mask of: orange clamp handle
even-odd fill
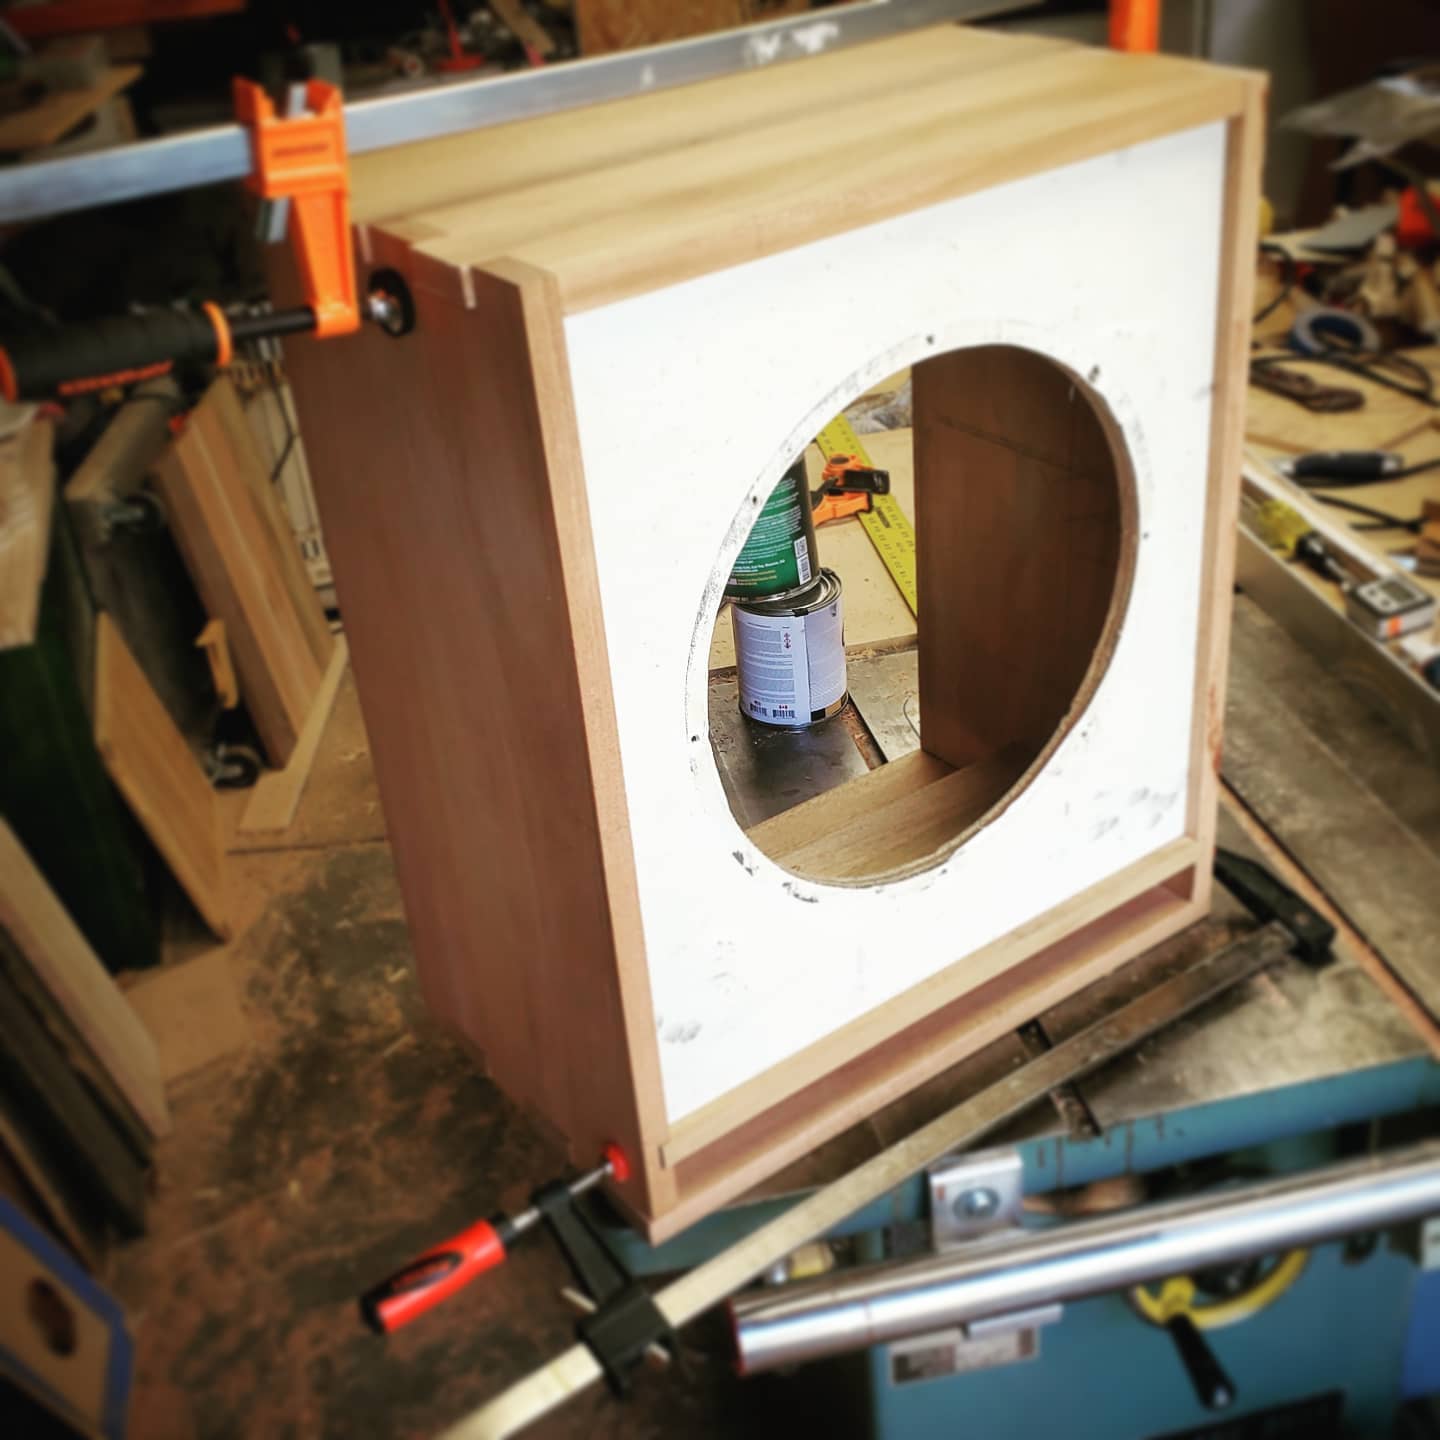
[[[1109,43],[1111,48],[1132,53],[1155,53],[1159,47],[1160,14],[1161,0],[1109,0]]]
[[[826,495],[812,510],[813,523],[817,526],[857,514],[868,513],[874,504],[870,493],[857,493],[840,495]]]
[[[360,328],[349,207],[349,176],[344,127],[343,97],[337,87],[312,78],[305,86],[307,114],[280,117],[268,95],[257,84],[238,77],[232,82],[237,118],[251,130],[254,168],[247,182],[252,191],[268,201],[291,201],[293,234],[306,302],[316,318],[315,332],[320,338],[349,333]]]

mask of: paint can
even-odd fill
[[[727,598],[744,602],[798,595],[813,583],[818,562],[814,523],[803,451],[801,455],[785,472],[759,512],[727,582],[724,593]]]
[[[803,727],[837,714],[848,700],[841,582],[833,570],[822,569],[817,579],[798,596],[731,605],[736,655],[740,711],[751,718],[776,727]]]

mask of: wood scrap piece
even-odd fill
[[[285,767],[281,771],[262,774],[257,781],[239,826],[241,833],[268,833],[284,831],[293,822],[348,663],[348,645],[342,635],[335,646],[325,676],[298,742]]]
[[[205,775],[129,651],[109,615],[98,616],[95,712],[95,742],[108,772],[150,838],[210,928],[222,938],[229,934],[218,800]]]
[[[249,485],[256,508],[272,538],[283,581],[309,649],[321,671],[327,665],[335,642],[302,555],[293,525],[278,492],[273,467],[266,462],[253,426],[247,418],[231,377],[222,374],[211,388],[215,413],[221,424],[236,467]]]
[[[155,964],[160,946],[136,849],[138,837],[104,769],[94,743],[91,708],[94,674],[94,609],[69,528],[48,519],[49,545],[38,601],[19,598],[20,606],[36,606],[32,639],[0,649],[0,810],[94,951],[111,971]],[[45,515],[55,505],[47,469]]]
[[[895,761],[878,767],[846,783],[819,794],[748,829],[748,836],[766,853],[777,858],[795,852],[910,793],[952,774],[955,767],[923,750],[917,750]]]
[[[0,441],[0,650],[31,643],[36,634],[42,585],[49,551],[54,475],[52,426],[46,420],[32,420]]]
[[[84,1038],[7,931],[0,928],[0,975],[25,1002],[38,1026],[95,1099],[135,1157],[147,1164],[153,1148],[151,1133]]]
[[[51,1228],[81,1261],[93,1270],[97,1269],[106,1244],[103,1218],[66,1187],[41,1159],[33,1133],[20,1116],[15,1115],[6,1097],[0,1095],[0,1154],[24,1187],[21,1199],[28,1202],[26,1209],[37,1208]]]
[[[195,738],[208,737],[214,722],[214,699],[206,683],[206,665],[190,646],[205,617],[172,537],[163,526],[116,524],[121,514],[143,515],[154,497],[144,492],[151,469],[171,440],[170,421],[184,406],[177,385],[167,376],[138,385],[112,412],[107,425],[64,487],[64,502],[96,608],[110,612],[134,655],[182,733]]]
[[[677,5],[674,0],[575,0],[575,21],[581,54],[588,56],[661,43],[703,33],[737,27],[747,22],[745,0],[687,0]]]
[[[526,49],[543,58],[553,54],[555,47],[554,41],[545,28],[525,10],[521,0],[490,0],[491,8],[515,37]]]
[[[64,487],[64,499],[83,545],[88,541],[99,545],[107,536],[106,509],[135,495],[170,438],[169,421],[183,407],[178,387],[168,376],[145,382],[132,390]]]
[[[776,19],[811,9],[811,0],[574,0],[574,11],[581,52],[584,56],[639,47]]]
[[[190,960],[155,971],[127,990],[126,997],[154,1037],[164,1081],[172,1082],[249,1045],[251,1034],[227,950],[217,947]]]
[[[0,819],[0,924],[31,969],[72,1023],[153,1137],[163,1136],[170,1130],[170,1117],[153,1040],[7,824]]]
[[[848,823],[776,858],[787,868],[826,879],[858,879],[901,868],[931,856],[955,840],[997,802],[1025,768],[1025,755],[1014,748],[969,765],[856,816]]]
[[[136,80],[143,71],[140,65],[111,66],[95,84],[76,90],[54,90],[26,108],[0,118],[0,152],[12,153],[26,151],[54,144]]]
[[[324,619],[272,490],[227,379],[213,384],[156,470],[173,531],[209,615],[224,622],[244,698],[273,765],[288,761],[319,689],[332,642]]]
[[[146,1195],[145,1169],[64,1059],[6,976],[0,973],[0,1086],[8,1108],[19,1114],[30,1127],[46,1167],[68,1180],[96,1203],[125,1235],[143,1233]]]

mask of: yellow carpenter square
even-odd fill
[[[892,495],[875,495],[870,511],[857,517],[912,613],[917,615],[916,556],[915,536],[912,525]],[[866,466],[874,464],[847,419],[841,415],[824,427],[815,439],[826,455],[853,454]]]

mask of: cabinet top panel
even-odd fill
[[[755,259],[915,209],[1251,110],[1264,92],[1264,76],[1166,56],[1131,56],[1050,39],[946,25],[734,76],[355,158],[354,216],[459,269],[516,260],[555,274],[567,312],[584,310]],[[1125,216],[1116,215],[1116,243],[1124,244]],[[1057,241],[1063,245],[1064,215],[1056,215]]]

